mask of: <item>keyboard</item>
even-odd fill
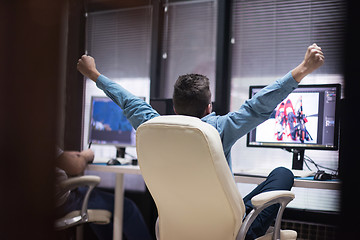
[[[113,158],[107,157],[95,157],[93,163],[106,163],[111,159]],[[121,164],[122,165],[131,164],[132,160],[130,159],[120,158],[116,158]]]
[[[295,177],[305,178],[306,177],[314,176],[316,172],[307,170],[291,170],[293,173]]]

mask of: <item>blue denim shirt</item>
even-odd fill
[[[231,149],[235,142],[254,128],[269,118],[270,115],[277,105],[287,97],[298,85],[289,71],[285,76],[264,88],[254,96],[248,100],[236,111],[230,112],[226,115],[220,116],[213,112],[200,120],[208,123],[217,129],[220,135],[222,141],[224,153],[230,168],[232,171]],[[118,84],[112,81],[103,75],[99,75],[96,83],[97,87],[104,91],[106,95],[122,108],[125,115],[135,129],[143,123],[160,115],[150,105],[132,94]]]

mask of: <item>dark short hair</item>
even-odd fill
[[[204,114],[206,108],[211,101],[210,83],[209,80],[206,76],[198,74],[187,74],[179,76],[174,86],[173,99],[173,103],[177,114],[184,115],[192,116],[202,118]]]

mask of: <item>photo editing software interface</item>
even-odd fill
[[[340,84],[328,84],[326,85],[301,85],[296,89],[276,107],[271,114],[269,119],[264,122],[250,132],[247,137],[247,146],[252,147],[270,147],[292,149],[313,149],[338,150],[338,123],[337,108],[340,98]],[[258,92],[264,87],[262,86],[250,86],[250,98]]]

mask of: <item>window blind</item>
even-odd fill
[[[343,40],[345,25],[346,10],[344,1],[340,0],[327,0],[319,1],[309,0],[289,1],[267,0],[256,0],[250,1],[238,0],[234,2],[233,42],[233,69],[232,73],[233,77],[266,76],[281,76],[296,66],[302,61],[306,48],[314,42],[321,46],[325,54],[325,64],[316,72],[323,74],[342,74],[343,46]]]
[[[164,4],[164,27],[162,37],[163,44],[162,55],[162,66],[163,70],[162,78],[164,82],[163,97],[168,98],[172,98],[173,86],[179,75],[190,73],[197,73],[205,75],[209,78],[211,85],[211,90],[214,94],[215,84],[215,70],[216,36],[217,6],[215,0],[201,0],[199,1],[185,1],[169,2]]]
[[[88,53],[96,59],[97,66],[100,72],[110,78],[149,78],[150,64],[151,31],[152,15],[152,6],[145,6],[143,7],[133,8],[89,13],[87,20],[87,47]]]
[[[136,96],[145,97],[146,101],[149,101],[150,87],[150,65],[152,21],[152,6],[140,6],[142,7],[127,8],[114,10],[93,12],[88,13],[86,32],[86,48],[89,54],[95,58],[97,68],[103,74],[121,85]],[[83,138],[84,136],[84,148],[85,150],[88,138],[90,118],[90,105],[92,96],[105,96],[104,92],[98,88],[90,79],[85,82],[85,92],[83,121],[84,125]],[[100,157],[113,157],[116,153],[115,147],[109,146],[93,145],[92,148],[96,155]]]
[[[287,1],[279,0],[254,0],[250,1],[234,0],[233,7],[232,42],[231,110],[237,110],[242,103],[247,99],[250,85],[267,85],[284,75],[295,67],[303,60],[305,52],[308,46],[315,42],[322,47],[325,57],[325,64],[305,79],[305,83],[343,83],[342,69],[343,61],[344,37],[346,13],[345,1],[339,0],[324,0],[320,1],[310,0]],[[279,166],[291,167],[291,156],[286,152],[279,149],[246,148],[246,138],[242,137],[232,148],[233,167],[234,171],[258,168],[272,169]],[[339,211],[338,201],[339,197],[339,191],[332,190],[306,189],[294,189],[297,195],[296,199],[291,203],[291,207],[331,211]],[[306,150],[306,154],[319,164],[334,169],[338,169],[338,151],[328,151]],[[313,171],[317,171],[314,166],[310,165]],[[318,196],[327,196],[319,200]]]

